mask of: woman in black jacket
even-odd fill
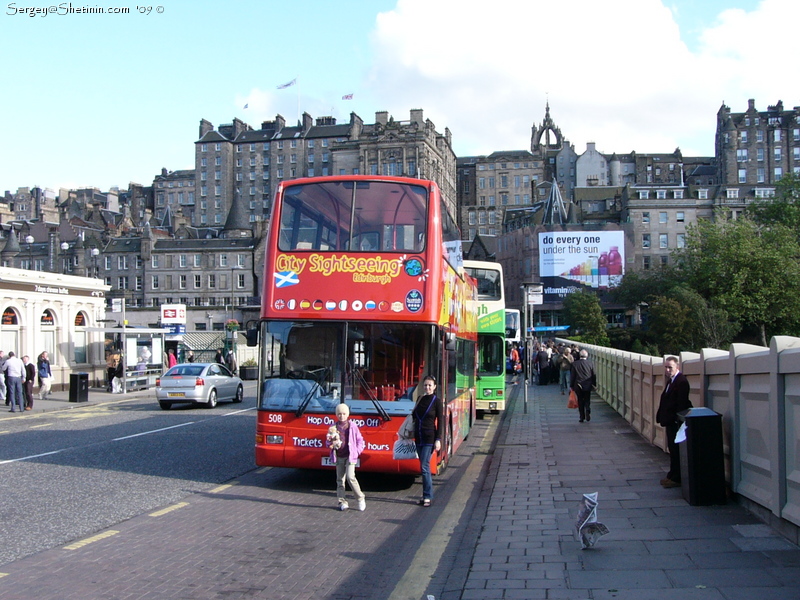
[[[412,412],[415,442],[420,462],[423,488],[423,497],[419,504],[426,507],[430,506],[433,496],[432,480],[430,464],[433,451],[439,452],[441,448],[441,440],[443,436],[444,427],[443,404],[441,399],[435,394],[436,386],[435,377],[428,375],[422,381],[424,394],[417,402]]]

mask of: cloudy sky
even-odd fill
[[[139,9],[120,0],[88,3],[72,0],[43,13],[48,4],[7,2],[0,19],[4,59],[0,63],[0,105],[5,135],[0,150],[0,192],[23,186],[125,188],[131,181],[148,185],[163,166],[170,170],[192,168],[200,118],[219,126],[237,117],[256,127],[280,114],[293,124],[304,111],[315,117],[330,115],[345,123],[353,111],[371,124],[376,111],[387,111],[398,120],[408,120],[410,108],[421,108],[439,132],[449,127],[457,156],[530,148],[531,125],[542,123],[547,101],[556,124],[580,154],[593,141],[601,152],[670,152],[679,146],[686,155],[713,155],[715,116],[723,101],[735,112],[744,112],[751,97],[760,111],[782,99],[786,108],[800,105],[796,29],[800,16],[798,0],[506,0],[495,3],[475,0],[299,0],[168,0]],[[129,14],[67,13],[72,8],[129,7]]]

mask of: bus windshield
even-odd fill
[[[496,269],[475,268],[465,265],[465,269],[469,275],[476,279],[478,292],[478,301],[499,301],[503,300],[503,285],[501,272]]]
[[[399,404],[413,402],[413,395],[426,364],[431,364],[431,342],[434,333],[431,325],[392,323],[302,321],[269,321],[264,323],[262,338],[271,342],[262,346],[262,364],[268,364],[269,358],[276,357],[274,369],[267,373],[262,385],[261,409],[330,413],[343,398],[354,409],[373,412],[409,410]]]
[[[281,251],[311,250],[319,251],[380,252],[388,251],[407,252],[420,252],[424,250],[428,195],[425,186],[376,181],[333,181],[286,186],[280,218],[280,233],[278,245]]]

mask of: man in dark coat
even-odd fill
[[[588,352],[582,349],[579,354],[579,359],[573,362],[570,371],[571,389],[575,391],[577,397],[579,413],[579,422],[591,421],[591,392],[596,386],[596,375],[592,363],[588,358]]]
[[[678,367],[678,359],[674,357],[668,357],[665,361],[666,386],[662,393],[656,417],[657,423],[666,428],[667,443],[670,456],[670,469],[666,477],[660,481],[661,485],[666,488],[677,487],[681,486],[680,456],[678,447],[675,442],[675,438],[680,425],[677,417],[677,413],[693,407],[689,398],[690,386],[688,380]]]

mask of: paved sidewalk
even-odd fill
[[[69,390],[57,391],[51,393],[46,400],[39,400],[38,393],[38,387],[34,386],[34,403],[32,411],[24,411],[24,414],[32,414],[61,410],[65,410],[111,402],[116,402],[135,397],[140,397],[144,395],[151,395],[154,399],[155,390],[139,390],[123,394],[113,394],[108,392],[103,388],[88,388],[88,402],[69,402]],[[5,417],[9,409],[6,407],[6,412],[2,414]]]
[[[682,497],[681,488],[665,489],[658,483],[668,469],[669,456],[643,440],[611,407],[594,398],[591,422],[579,423],[576,410],[568,410],[557,385],[529,387],[528,413],[523,412],[522,385],[505,419],[487,484],[494,480],[488,509],[461,599],[517,598],[705,600],[777,600],[800,599],[800,550],[737,504],[704,507],[690,506]],[[574,536],[574,522],[583,493],[599,492],[598,519],[611,530],[593,548],[584,550]]]

